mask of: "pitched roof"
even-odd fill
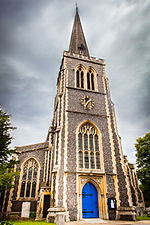
[[[79,16],[78,12],[78,8],[76,6],[76,12],[73,28],[70,42],[69,51],[69,52],[79,54],[86,56],[89,56],[88,48],[86,42],[83,31]]]

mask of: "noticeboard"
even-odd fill
[[[109,210],[116,210],[117,209],[117,205],[116,200],[115,198],[109,198],[108,201],[108,206]]]

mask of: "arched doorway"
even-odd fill
[[[98,195],[97,190],[93,184],[89,182],[85,184],[82,190],[82,218],[97,218],[99,217],[98,202]]]

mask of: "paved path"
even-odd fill
[[[99,219],[85,219],[87,220],[80,221],[70,222],[66,222],[65,225],[102,225],[100,224],[109,225],[145,225],[150,224],[150,220],[148,221],[149,220],[145,221],[110,221]]]

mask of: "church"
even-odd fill
[[[21,172],[15,177],[13,189],[6,193],[3,206],[3,213],[17,215],[21,216],[24,203],[29,202],[30,213],[35,213],[36,218],[49,218],[56,213],[60,211],[64,213],[66,221],[75,221],[90,218],[132,220],[136,220],[136,213],[140,211],[144,206],[143,196],[139,187],[134,165],[128,162],[127,157],[123,155],[120,137],[118,133],[114,107],[111,97],[108,80],[105,70],[105,64],[104,60],[91,57],[88,48],[83,31],[77,7],[76,11],[69,48],[69,51],[64,51],[57,80],[57,93],[54,102],[53,116],[47,137],[45,142],[19,147],[16,148],[18,153],[16,157],[19,161],[14,170]]]

